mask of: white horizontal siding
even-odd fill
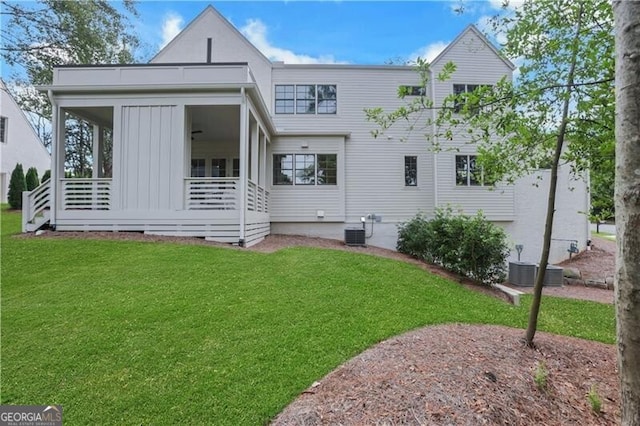
[[[453,140],[442,142],[443,151],[436,156],[437,165],[438,205],[443,206],[450,205],[463,210],[465,214],[473,214],[481,210],[490,220],[514,220],[515,213],[514,188],[510,186],[500,186],[494,190],[483,187],[457,186],[455,180],[455,154],[476,154],[476,150],[465,137],[465,128],[455,130]],[[506,75],[511,76],[511,69],[495,53],[491,48],[472,31],[468,30],[438,61],[432,69],[435,76],[447,62],[452,61],[457,67],[451,78],[445,81],[434,81],[434,104],[440,107],[446,97],[453,94],[453,84],[494,84]]]
[[[400,85],[419,85],[419,77],[414,70],[406,68],[376,68],[324,67],[316,69],[308,67],[285,67],[273,69],[273,84],[335,84],[337,88],[337,115],[273,115],[278,131],[322,131],[351,132],[345,144],[345,220],[355,220],[367,213],[383,214],[386,220],[406,220],[420,210],[429,211],[433,210],[433,180],[432,176],[433,156],[428,150],[424,133],[431,129],[423,129],[419,121],[412,132],[402,123],[387,131],[386,135],[375,139],[370,132],[378,128],[375,124],[367,121],[364,108],[381,107],[389,112],[407,102],[397,98],[397,90]],[[418,187],[404,187],[404,155],[418,156]],[[406,143],[400,140],[406,138]]]
[[[270,185],[270,215],[273,222],[291,222],[300,221],[304,222],[317,221],[344,221],[345,215],[345,177],[344,168],[345,160],[344,137],[281,137],[274,139],[268,152],[269,174],[267,178]],[[337,185],[273,185],[273,154],[337,154]],[[324,210],[324,218],[318,218],[317,211]]]

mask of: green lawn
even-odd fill
[[[502,324],[517,327],[525,327],[529,298],[518,308],[468,290],[406,263],[344,252],[304,248],[287,249],[274,254],[167,243],[12,238],[20,226],[19,214],[2,212],[1,376],[1,404],[63,404],[66,424],[262,424],[274,416],[305,388],[354,355],[388,337],[425,325],[449,322]],[[543,302],[539,329],[612,343],[614,339],[614,307],[596,303],[547,298]]]

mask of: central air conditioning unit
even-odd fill
[[[534,286],[535,282],[536,272],[537,268],[536,265],[528,262],[521,262],[509,262],[509,267],[508,282],[514,285],[519,286],[530,287]]]
[[[365,234],[365,230],[361,228],[346,228],[345,231],[345,244],[348,246],[365,246],[366,244]]]

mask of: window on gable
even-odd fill
[[[402,86],[402,89],[406,96],[426,96],[426,88],[423,86]]]
[[[8,119],[7,117],[0,117],[0,143],[7,143]]]
[[[491,85],[467,84],[453,84],[453,94],[455,95],[454,106],[454,112],[459,113],[462,109],[465,104],[469,100],[465,99],[466,95],[473,92],[480,87],[487,88],[491,88]],[[477,100],[475,107],[478,108]]]
[[[337,185],[337,158],[336,154],[273,154],[273,185],[295,185],[299,186],[308,185]]]
[[[305,84],[303,85],[275,85],[275,114],[337,114],[337,85],[323,85]]]
[[[417,186],[417,156],[405,156],[404,159],[405,160],[404,164],[405,170],[405,186]]]
[[[477,156],[473,155],[455,155],[456,171],[456,186],[474,186],[491,185],[494,183],[485,178],[482,168],[477,163]]]

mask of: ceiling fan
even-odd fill
[[[191,132],[191,140],[192,142],[195,138],[194,137],[195,134],[200,134],[204,132],[201,130],[194,130],[192,131]]]

